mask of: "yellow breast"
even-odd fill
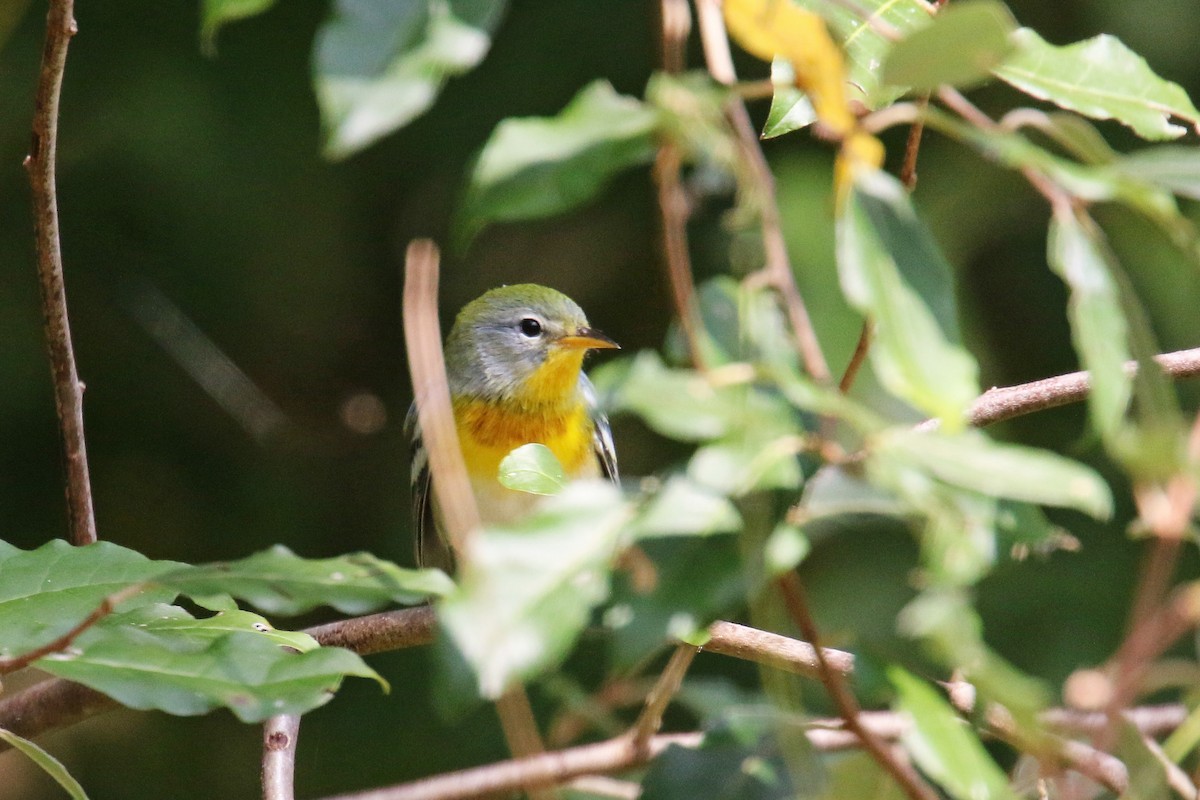
[[[472,477],[495,481],[501,460],[517,447],[529,443],[541,443],[552,451],[570,478],[596,473],[596,460],[592,448],[592,422],[581,402],[566,411],[553,409],[517,410],[478,400],[458,400],[454,404],[455,421],[466,466]]]

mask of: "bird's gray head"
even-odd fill
[[[589,327],[584,313],[576,303],[558,291],[537,284],[518,284],[493,289],[466,305],[458,315],[446,343],[446,363],[451,392],[455,396],[494,400],[518,398],[528,393],[532,385],[541,386],[541,394],[554,394],[557,389],[575,392],[583,356],[588,349],[619,347],[610,338]]]

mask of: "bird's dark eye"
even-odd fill
[[[518,325],[519,329],[526,337],[533,338],[540,336],[543,329],[541,324],[537,319],[531,318],[523,318]]]

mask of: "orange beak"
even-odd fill
[[[569,349],[620,349],[620,345],[606,335],[599,331],[588,327],[580,327],[574,334],[565,336],[558,340],[557,345]]]

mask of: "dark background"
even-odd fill
[[[422,234],[445,240],[469,160],[500,118],[557,112],[585,83],[602,76],[623,92],[640,95],[657,57],[657,2],[514,1],[484,64],[448,86],[432,112],[342,164],[323,161],[309,65],[313,33],[329,9],[324,1],[288,0],[263,16],[224,29],[215,59],[200,55],[196,2],[81,1],[65,79],[59,151],[59,194],[67,285],[80,373],[87,386],[87,433],[100,536],[158,558],[203,561],[241,556],[281,541],[307,557],[364,549],[408,564],[407,446],[400,428],[410,399],[399,317],[400,263],[406,242]],[[932,135],[922,153],[917,201],[959,272],[961,316],[987,386],[1015,383],[1076,369],[1063,312],[1066,293],[1045,267],[1046,206],[1021,180]],[[23,158],[43,33],[43,4],[0,0],[0,32],[16,26],[0,49],[0,537],[26,548],[65,534],[60,453],[42,331]],[[597,203],[555,220],[489,229],[464,257],[448,256],[443,266],[443,320],[466,301],[499,283],[535,281],[565,290],[628,352],[662,343],[670,317],[658,247],[656,205],[647,170],[622,177]],[[305,717],[297,785],[304,797],[394,782],[503,755],[490,713],[443,725],[429,706],[428,654],[413,650],[371,660],[394,686],[388,697],[367,681],[351,682],[331,705]],[[1083,539],[1083,552],[1001,568],[979,588],[989,641],[1018,665],[1057,683],[1075,667],[1103,660],[1121,634],[1138,552],[1124,535],[1128,494],[1117,483],[1125,517],[1101,530],[1074,516],[1057,518]],[[195,720],[120,711],[44,739],[97,799],[257,797],[259,731],[222,712]],[[868,652],[895,647],[894,613],[905,600],[915,550],[903,529],[854,528],[820,540],[803,570],[831,641]],[[768,143],[794,263],[834,369],[846,362],[859,324],[841,302],[833,272],[829,185],[831,150],[801,133]],[[1146,57],[1155,70],[1200,95],[1194,44],[1200,37],[1200,17],[1189,0],[1041,2],[1011,2],[1016,17],[1058,44],[1110,31]],[[1115,211],[1101,214],[1149,308],[1164,350],[1195,346],[1198,278],[1150,228]],[[284,422],[257,434],[203,387],[152,337],[148,316],[165,308],[187,320],[256,386],[249,417]],[[994,433],[1082,457],[1109,471],[1075,408],[1014,422]],[[630,420],[616,421],[625,474],[647,474],[680,454]],[[701,209],[691,231],[700,278],[731,268],[719,206]],[[48,782],[13,754],[0,757],[0,798],[59,796]],[[1001,112],[1016,96],[995,86],[974,94],[985,107]],[[1114,125],[1103,127],[1120,148],[1135,143]],[[765,66],[745,60],[743,76],[762,76]],[[888,139],[894,161],[903,140]]]

